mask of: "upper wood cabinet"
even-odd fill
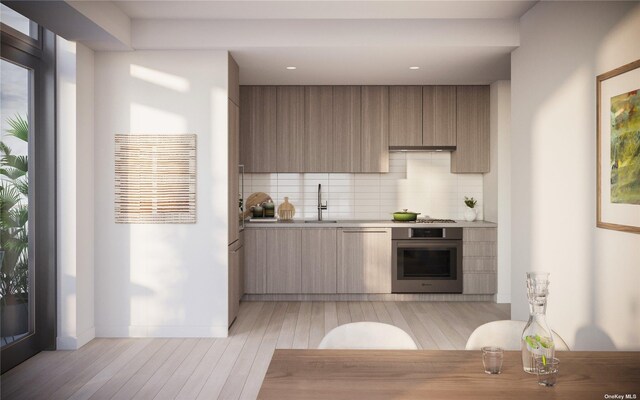
[[[239,166],[239,107],[230,100],[228,102],[228,243],[231,244],[239,239]]]
[[[304,172],[333,172],[333,150],[334,140],[333,117],[333,86],[307,86],[305,89],[305,122],[304,146],[305,150],[304,159],[305,159]]]
[[[305,149],[304,145],[305,117],[305,88],[302,86],[278,86],[277,91],[277,152],[280,156],[277,157],[277,172],[299,172],[304,171],[305,165]]]
[[[356,173],[362,171],[361,160],[361,86],[333,86],[333,129],[334,139],[332,144],[333,164],[332,172],[352,172]]]
[[[256,172],[277,172],[277,152],[276,108],[277,92],[275,86],[240,86],[240,141],[241,145],[240,158],[241,162],[245,167],[245,172],[249,173]]]
[[[489,172],[490,166],[489,152],[490,140],[490,91],[489,86],[458,86],[456,96],[456,118],[457,138],[456,149],[451,156],[451,173],[484,173]]]
[[[239,106],[240,105],[239,82],[239,67],[233,57],[229,53],[228,60],[228,98],[235,104]]]
[[[423,86],[423,101],[422,140],[423,146],[445,147],[456,146],[456,131],[457,107],[456,103],[457,93],[456,86]]]
[[[389,147],[399,146],[403,147],[408,146],[423,146],[423,95],[421,86],[391,86],[389,89]]]
[[[362,93],[362,158],[361,162],[362,168],[361,172],[388,172],[389,170],[389,100],[389,86],[362,86]]]
[[[337,289],[338,293],[391,293],[391,267],[392,259],[391,236],[391,228],[364,228],[362,229],[340,229],[337,234]]]

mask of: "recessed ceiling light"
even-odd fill
[[[287,66],[286,69],[289,70],[295,70],[298,68],[294,66]]]
[[[409,69],[412,70],[418,70],[421,68],[418,66],[410,66]]]

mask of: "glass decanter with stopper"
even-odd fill
[[[549,359],[553,359],[555,349],[552,331],[549,327],[546,321],[546,310],[549,280],[548,281],[549,273],[537,272],[529,272],[527,275],[527,293],[530,311],[529,319],[522,333],[521,346],[523,366],[524,371],[535,375],[536,371],[535,363],[537,358]]]

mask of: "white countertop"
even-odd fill
[[[399,222],[394,222],[390,220],[341,220],[333,223],[327,222],[306,222],[303,220],[295,220],[291,222],[253,222],[245,221],[246,228],[343,228],[382,228],[405,227],[450,227],[473,228],[492,228],[497,227],[497,224],[489,221],[477,221],[469,222],[462,220],[456,220],[456,223],[415,223],[409,222],[405,223]]]

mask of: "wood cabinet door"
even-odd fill
[[[376,173],[389,171],[389,154],[388,150],[389,144],[389,90],[388,86],[362,86],[362,150],[361,154],[362,172],[367,172]]]
[[[238,282],[240,278],[240,255],[243,250],[241,246],[235,245],[237,246],[231,246],[228,257],[228,324],[230,325],[234,321],[238,314],[239,306],[239,284]]]
[[[497,292],[497,228],[463,228],[463,294],[493,294]]]
[[[484,173],[489,172],[490,166],[489,152],[490,144],[490,93],[489,86],[458,86],[456,96],[457,108],[456,112],[457,138],[456,149],[451,156],[451,173]]]
[[[278,155],[277,164],[277,172],[300,172],[304,170],[305,151],[304,146],[305,116],[305,88],[302,86],[277,86],[277,151]]]
[[[391,276],[392,264],[391,230],[387,228],[368,228],[366,229],[343,229],[338,232],[338,242],[337,285],[338,293],[391,293]]]
[[[456,86],[423,86],[423,109],[422,136],[423,146],[456,146],[457,130],[456,132],[457,106],[456,102],[457,96],[457,90]]]
[[[244,235],[244,288],[246,293],[251,294],[262,294],[266,293],[266,273],[267,251],[266,229],[246,229],[243,231]]]
[[[267,236],[266,279],[266,293],[301,293],[301,229],[288,229],[278,228],[269,231]]]
[[[389,146],[404,147],[419,146],[423,145],[423,131],[422,127],[423,121],[423,95],[421,86],[390,86],[389,91]]]
[[[333,128],[334,140],[332,144],[333,148],[333,165],[332,172],[356,173],[361,172],[361,86],[333,86]]]
[[[307,86],[305,89],[305,131],[304,129],[305,166],[303,172],[331,172],[333,168],[333,146],[334,142],[333,121],[333,86]]]
[[[336,279],[337,257],[336,253],[337,241],[337,229],[302,229],[302,293],[337,293]]]
[[[245,167],[245,173],[256,173],[277,172],[277,153],[276,108],[277,92],[275,86],[240,86],[240,138],[241,147],[240,156],[241,162]]]
[[[239,239],[239,168],[239,107],[229,100],[228,105],[228,245]]]

